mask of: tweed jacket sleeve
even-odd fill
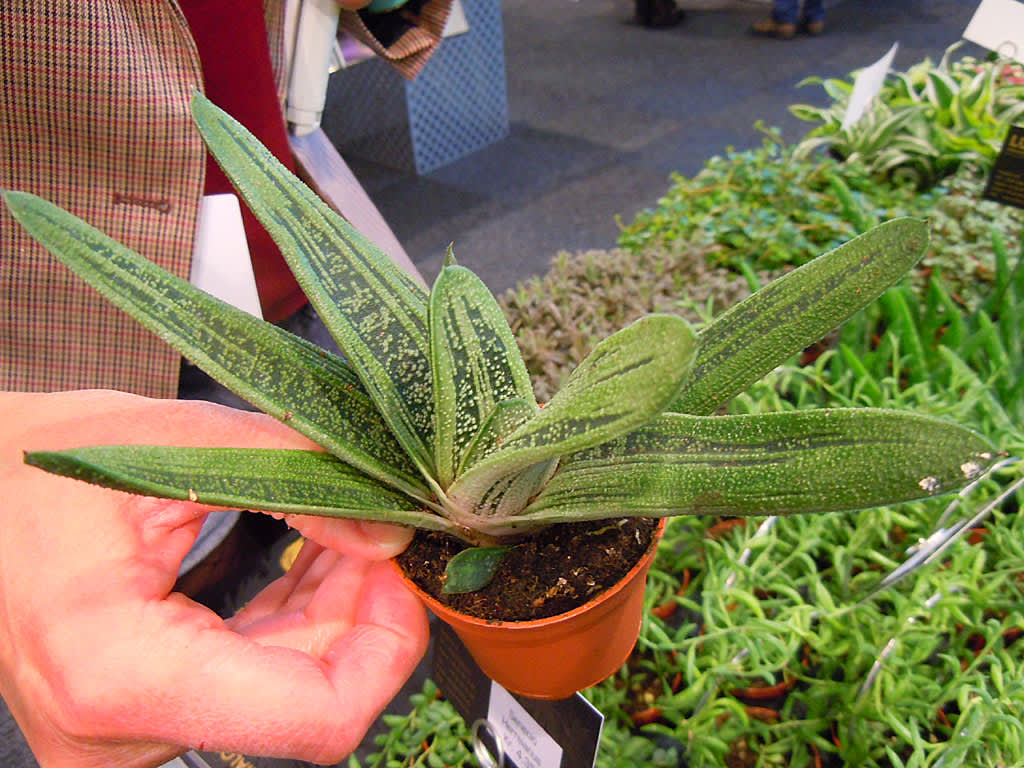
[[[172,1],[135,2],[123,0],[5,0],[0,17],[0,103],[0,187],[32,191],[70,210],[178,275],[187,279],[203,182],[205,149],[188,116],[191,89],[202,87],[200,64],[183,15]],[[114,388],[159,397],[175,396],[181,358],[161,341],[106,302],[33,242],[3,209],[0,213],[0,375],[7,390],[44,391],[90,387]]]
[[[203,84],[201,62],[186,19],[175,0],[2,0],[0,27],[0,187],[32,192],[47,198],[183,278],[188,278],[205,172],[205,148],[189,117],[190,95]],[[103,299],[33,241],[0,204],[0,386],[9,391],[52,391],[82,388],[111,388],[157,397],[177,395],[181,356]],[[415,0],[420,13],[407,23],[411,28],[387,48],[386,59],[409,78],[436,47],[452,0]],[[283,117],[289,46],[288,22],[298,0],[263,0],[271,58]],[[342,13],[350,25],[358,13]]]

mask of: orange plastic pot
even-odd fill
[[[422,590],[402,573],[410,587],[437,617],[452,628],[485,674],[511,692],[537,699],[562,699],[600,682],[618,670],[629,656],[638,638],[642,617],[646,578],[665,527],[664,518],[659,523],[649,548],[623,579],[585,604],[563,614],[543,619],[518,622],[490,621],[455,612]]]

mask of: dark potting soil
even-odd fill
[[[553,526],[512,547],[490,584],[477,592],[451,595],[442,594],[444,572],[449,560],[468,545],[454,537],[434,532],[418,531],[410,545],[398,559],[403,571],[422,589],[456,611],[479,618],[508,621],[528,621],[557,615],[579,606],[614,584],[634,566],[649,546],[658,521],[645,518],[624,518]]]

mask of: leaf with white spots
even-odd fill
[[[424,484],[347,362],[305,341],[205,293],[51,203],[27,193],[5,192],[3,197],[14,217],[51,253],[107,299],[156,334],[229,389],[364,472],[421,499],[429,496]]]
[[[433,405],[427,329],[427,295],[425,290],[287,169],[244,127],[198,92],[192,98],[193,116],[206,144],[246,203],[272,236],[304,290],[398,440],[424,475],[433,475]]]
[[[885,222],[769,284],[705,325],[700,334],[699,350],[690,381],[667,410],[702,415],[712,413],[796,353],[813,344],[871,302],[907,273],[926,251],[929,236],[926,222],[905,218]]]
[[[958,491],[993,465],[1000,456],[986,438],[958,424],[908,412],[863,408],[707,417],[668,413],[632,433],[566,458],[538,498],[524,512],[519,521],[544,524],[595,517],[707,514],[740,516],[854,510],[909,501]]]
[[[501,447],[460,476],[451,487],[449,495],[456,504],[475,505],[500,478],[535,464],[606,442],[639,427],[657,416],[676,395],[688,373],[695,352],[695,337],[688,323],[677,315],[653,314],[644,317],[602,341],[569,377],[566,384],[536,416],[517,429],[502,442]]]
[[[59,452],[34,452],[26,455],[26,462],[50,472],[109,488],[150,496],[190,501],[222,507],[387,522],[452,533],[456,527],[443,517],[424,510],[406,496],[370,478],[327,453],[299,450],[148,446],[89,446]]]
[[[483,282],[469,270],[458,266],[445,266],[435,282],[430,296],[429,319],[435,414],[435,462],[438,482],[444,489],[450,485],[466,451],[501,402],[513,399],[529,404],[532,413],[536,411],[531,382],[518,346],[499,305]]]
[[[481,425],[476,435],[464,451],[461,465],[457,468],[456,475],[460,475],[501,447],[502,441],[516,429],[534,416],[537,411],[537,406],[532,397],[529,399],[513,398],[498,403],[490,414]]]

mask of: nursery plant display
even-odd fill
[[[646,619],[634,654],[617,675],[584,693],[607,717],[597,766],[872,767],[1024,764],[1024,647],[1021,643],[1024,557],[1018,460],[974,488],[957,506],[924,502],[851,514],[776,518],[682,517],[670,521],[648,579]],[[559,255],[547,274],[507,294],[501,301],[525,349],[538,392],[553,392],[594,343],[624,321],[650,310],[682,312],[699,326],[772,277],[769,271],[806,263],[825,243],[843,240],[885,218],[907,214],[928,219],[933,237],[928,253],[907,278],[858,314],[812,354],[795,356],[731,401],[729,413],[860,406],[912,409],[972,425],[1016,457],[1024,450],[1021,335],[1024,268],[1019,254],[1022,212],[980,199],[985,166],[967,162],[929,191],[874,178],[863,165],[814,154],[794,160],[791,149],[769,139],[762,148],[716,157],[692,180],[677,175],[664,199],[623,228],[622,251]],[[362,765],[474,765],[468,730],[429,680],[405,713],[387,716],[388,730]],[[926,548],[957,529],[961,538],[895,585],[886,574],[906,572]],[[673,307],[672,290],[692,279],[700,284],[696,302]],[[613,298],[588,305],[587,295],[604,291]],[[1013,70],[1002,70],[1000,84],[1013,86]]]
[[[841,162],[827,155],[796,156],[794,147],[783,143],[777,131],[758,125],[765,135],[760,147],[740,151],[732,149],[708,159],[701,170],[691,178],[674,173],[667,193],[650,209],[640,212],[633,221],[623,226],[618,245],[636,253],[652,246],[673,247],[686,240],[709,247],[708,262],[738,271],[747,265],[760,269],[796,266],[886,220],[903,216],[924,217],[933,200],[906,186],[879,185],[862,164]]]
[[[1000,456],[988,439],[953,422],[899,410],[866,408],[718,415],[732,398],[878,296],[918,261],[927,244],[926,225],[910,218],[886,222],[768,285],[695,333],[685,320],[670,314],[648,314],[598,343],[541,409],[513,337],[495,299],[476,276],[449,258],[429,293],[396,267],[284,169],[236,122],[198,94],[192,99],[197,126],[237,189],[280,245],[298,279],[345,355],[338,358],[203,294],[55,206],[25,193],[5,192],[5,201],[21,224],[80,276],[231,389],[318,443],[324,452],[125,446],[102,446],[28,454],[26,461],[49,471],[132,492],[245,508],[384,521],[419,527],[422,537],[449,536],[466,546],[451,559],[431,606],[474,600],[503,579],[502,566],[537,536],[565,534],[565,523],[579,524],[567,548],[585,550],[589,538],[626,525],[623,521],[675,516],[789,514],[862,509],[951,493],[984,475]],[[601,670],[566,674],[551,691],[535,676],[505,678],[480,657],[485,670],[512,689],[537,696],[561,696],[595,682],[617,668],[633,643],[629,638]],[[580,599],[599,605],[618,593],[614,587]],[[655,547],[639,528],[627,528],[649,555]],[[480,624],[527,624],[486,613]],[[632,600],[636,615],[624,623],[639,626],[639,601]]]
[[[759,148],[712,157],[692,179],[676,174],[666,194],[651,208],[641,212],[622,229],[618,243],[641,265],[649,265],[678,284],[700,280],[699,293],[709,277],[720,286],[727,276],[713,273],[720,268],[745,277],[748,284],[765,283],[765,272],[792,268],[888,219],[909,216],[929,220],[931,239],[928,250],[909,275],[922,298],[931,273],[939,270],[949,291],[971,308],[990,290],[996,266],[989,243],[994,232],[1010,244],[1021,238],[1024,211],[980,198],[988,176],[981,165],[965,162],[929,190],[917,191],[907,185],[874,180],[861,163],[839,161],[827,156],[796,157],[796,146],[782,144],[773,134]],[[614,279],[627,281],[640,293],[628,301],[633,306],[650,290],[642,274]],[[592,272],[581,272],[578,278],[601,289],[610,278],[592,278]],[[530,283],[517,289],[525,298],[505,300],[507,305],[532,301]],[[551,297],[560,308],[574,304],[562,297],[572,291],[561,287],[559,296]],[[543,339],[537,339],[538,350],[551,345]],[[614,262],[604,266],[618,276]],[[545,279],[556,278],[557,265]],[[715,312],[724,307],[719,299]]]
[[[803,84],[821,84],[832,102],[824,108],[801,104],[789,108],[795,116],[818,125],[796,146],[798,157],[826,148],[844,159],[862,163],[874,174],[910,182],[925,189],[969,161],[990,169],[1010,126],[1024,114],[1024,69],[1014,61],[998,57],[983,61],[967,55],[955,60],[952,55],[963,43],[951,45],[937,64],[927,59],[902,72],[893,72],[865,115],[852,125],[843,124],[854,80],[809,78]]]

